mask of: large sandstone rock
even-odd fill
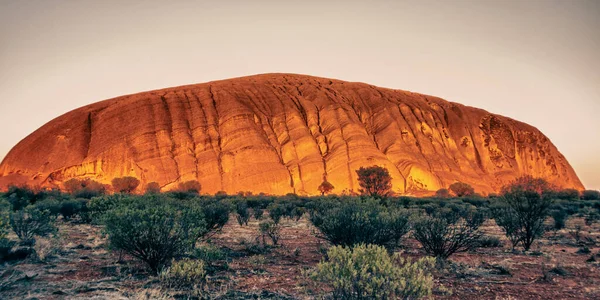
[[[324,176],[335,186],[334,192],[357,191],[359,187],[355,170],[362,166],[378,165],[386,167],[392,175],[394,192],[405,194],[414,194],[446,187],[456,181],[466,182],[482,193],[494,192],[510,180],[525,174],[542,177],[559,186],[582,189],[582,184],[565,158],[544,135],[532,126],[478,109],[446,101],[439,98],[404,91],[381,88],[366,84],[291,74],[267,74],[152,91],[110,99],[77,109],[53,120],[26,138],[12,149],[0,166],[0,181],[5,185],[11,182],[58,186],[69,178],[92,178],[108,184],[114,177],[135,176],[145,183],[155,181],[168,190],[183,181],[198,180],[206,193],[247,191],[275,194],[296,193],[314,195]]]

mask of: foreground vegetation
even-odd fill
[[[252,238],[244,242],[244,252],[257,257],[278,249],[285,249],[292,258],[300,256],[299,249],[288,249],[281,241],[286,239],[284,226],[309,221],[316,237],[322,241],[320,263],[303,271],[307,279],[325,287],[321,291],[313,290],[310,295],[350,299],[421,298],[444,290],[435,282],[434,275],[449,268],[449,259],[458,253],[475,251],[484,247],[501,247],[501,240],[486,233],[481,227],[491,222],[499,225],[513,249],[530,253],[536,242],[545,235],[565,229],[575,237],[575,244],[582,252],[596,241],[585,240],[581,232],[585,226],[589,228],[600,219],[600,199],[591,191],[582,194],[565,191],[558,191],[542,180],[525,177],[504,188],[501,195],[484,198],[476,195],[464,184],[451,186],[449,191],[438,191],[437,196],[428,198],[392,197],[387,192],[388,184],[370,176],[369,183],[365,183],[363,196],[326,196],[326,188],[321,197],[301,197],[291,194],[279,197],[242,193],[238,195],[218,194],[214,196],[200,195],[200,185],[195,182],[184,183],[175,191],[162,194],[156,186],[149,187],[143,195],[132,195],[139,183],[130,178],[112,181],[120,193],[105,195],[106,188],[89,181],[68,182],[67,194],[57,190],[35,191],[26,187],[12,187],[1,197],[0,238],[0,260],[13,264],[25,259],[43,262],[50,257],[41,243],[58,232],[57,224],[90,224],[102,230],[106,237],[108,249],[121,259],[132,259],[140,262],[140,268],[147,270],[147,278],[156,278],[164,292],[173,291],[186,297],[208,297],[218,288],[209,282],[212,275],[227,268],[226,250],[218,247],[213,240],[228,223],[234,222],[242,228],[256,224]],[[402,251],[410,245],[410,241],[416,241],[427,258],[414,259]],[[365,176],[386,173],[362,171]],[[584,223],[573,223],[574,219]]]

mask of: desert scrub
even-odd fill
[[[35,207],[28,207],[24,209],[10,214],[10,224],[13,230],[18,237],[23,245],[33,245],[35,242],[35,236],[40,236],[44,237],[57,231],[56,227],[54,225],[55,217],[52,216],[48,210],[40,210]]]
[[[453,254],[459,252],[467,251],[480,246],[480,242],[483,235],[478,229],[485,220],[485,214],[479,211],[474,211],[466,214],[436,214],[432,216],[423,216],[415,222],[413,237],[420,243],[427,254],[431,255],[444,260]]]
[[[105,218],[105,231],[108,235],[109,242],[112,248],[121,250],[144,262],[155,275],[173,259],[181,256],[192,249],[197,241],[208,232],[207,226],[202,212],[197,206],[190,206],[183,210],[179,210],[169,205],[155,205],[143,208],[137,208],[121,207],[107,212]]]
[[[195,260],[186,259],[172,262],[171,266],[161,271],[159,275],[159,279],[162,285],[168,288],[175,289],[182,289],[203,290],[206,280],[207,273],[205,269],[205,263],[201,260]]]
[[[332,247],[328,252],[328,260],[318,264],[311,275],[312,279],[324,282],[333,287],[333,298],[338,299],[412,299],[424,297],[431,295],[433,286],[433,278],[429,270],[435,265],[435,258],[425,258],[412,262],[398,254],[391,256],[385,248],[377,245],[358,245],[351,248],[339,246]]]
[[[391,250],[398,247],[400,239],[409,231],[408,215],[404,210],[387,208],[379,204],[377,200],[371,199],[364,200],[358,199],[343,199],[339,202],[329,201],[316,204],[311,211],[310,220],[315,227],[322,233],[321,237],[335,245],[348,246],[352,246],[358,244],[374,244],[383,246]]]
[[[279,240],[281,236],[280,231],[282,226],[272,221],[264,221],[259,224],[260,237],[262,238],[263,245],[266,245],[266,241],[265,237],[269,237],[273,244],[273,245],[277,245]]]

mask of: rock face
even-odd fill
[[[108,184],[114,177],[131,176],[139,178],[143,184],[155,181],[168,190],[183,181],[199,180],[205,193],[250,191],[255,193],[282,194],[291,193],[315,195],[324,177],[336,187],[332,192],[359,191],[355,170],[362,166],[379,165],[387,168],[392,176],[394,192],[401,194],[413,194],[445,188],[457,180],[470,184],[480,193],[494,192],[510,180],[526,174],[544,178],[561,187],[583,189],[581,182],[565,158],[543,134],[532,126],[478,109],[446,101],[439,98],[398,90],[380,88],[370,85],[294,74],[266,74],[147,92],[110,99],[77,109],[51,121],[27,137],[11,150],[0,166],[0,181],[5,185],[12,182],[57,186],[71,178],[91,178]]]

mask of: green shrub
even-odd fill
[[[267,209],[269,213],[269,216],[271,219],[275,224],[279,224],[280,220],[284,216],[285,212],[285,208],[281,204],[277,203],[274,203],[270,205]]]
[[[262,222],[259,224],[259,228],[262,238],[263,244],[266,245],[266,242],[265,237],[269,237],[274,245],[277,245],[280,238],[280,232],[281,228],[280,225],[272,221],[264,221],[266,222]]]
[[[542,179],[527,176],[516,179],[511,185],[503,187],[503,194],[501,199],[504,204],[504,208],[496,209],[496,223],[503,228],[513,243],[520,243],[526,251],[529,250],[534,241],[543,235],[546,229],[544,223],[550,211],[554,194],[551,186]]]
[[[230,205],[226,203],[221,201],[211,200],[202,200],[198,202],[193,202],[194,204],[199,206],[203,212],[208,231],[216,232],[221,230],[229,220],[229,217],[231,209]]]
[[[193,248],[196,242],[209,231],[201,209],[193,207],[180,211],[171,206],[165,205],[156,205],[143,208],[120,207],[107,212],[105,218],[105,228],[110,244],[113,248],[122,250],[147,264],[151,271],[156,274],[169,262],[173,259],[181,256]]]
[[[457,197],[461,197],[470,196],[474,195],[475,193],[474,189],[468,184],[461,182],[455,182],[449,186],[449,190],[453,192]]]
[[[264,210],[260,208],[253,208],[253,215],[256,220],[261,220],[263,218]]]
[[[565,211],[561,209],[562,210],[554,210],[549,214],[552,216],[553,220],[553,225],[552,229],[556,232],[557,231],[565,228],[566,220],[568,216],[566,212]]]
[[[317,265],[316,270],[310,275],[313,279],[325,282],[333,287],[333,298],[338,299],[415,299],[430,296],[433,288],[433,278],[429,270],[435,265],[435,258],[424,258],[413,262],[398,255],[390,256],[384,247],[372,245],[358,245],[352,248],[347,248],[339,246],[333,247],[328,251],[328,261],[323,261]]]
[[[178,261],[174,261],[171,266],[163,270],[159,274],[159,279],[161,284],[167,288],[176,289],[195,289],[203,290],[206,279],[207,273],[205,269],[205,263],[201,260],[193,260],[185,259]]]
[[[235,204],[236,212],[236,219],[238,223],[240,226],[244,225],[248,225],[248,223],[250,216],[247,203],[244,201],[239,201]]]
[[[479,242],[483,234],[478,229],[485,220],[485,216],[482,212],[476,211],[468,214],[460,215],[456,214],[439,214],[432,216],[423,216],[415,222],[413,236],[420,243],[427,254],[440,258],[445,260],[454,253],[468,251],[480,246]]]
[[[409,231],[408,214],[402,210],[396,209],[390,209],[380,205],[374,199],[368,199],[364,201],[359,199],[342,199],[342,201],[336,202],[324,202],[316,205],[311,211],[310,219],[314,226],[318,228],[321,233],[323,238],[335,245],[350,246],[358,244],[373,244],[383,246],[391,250],[397,247],[401,238]]]
[[[47,199],[42,201],[38,201],[35,205],[36,208],[40,210],[47,210],[52,216],[57,217],[60,213],[62,205],[62,203],[57,200],[53,198],[52,198]]]
[[[491,236],[483,236],[477,241],[478,245],[478,247],[485,248],[495,248],[502,247],[502,243],[499,238]]]
[[[73,217],[77,215],[78,215],[82,208],[82,205],[80,201],[74,200],[67,200],[69,201],[62,202],[60,209],[60,214],[63,216],[64,220],[69,220]]]
[[[197,259],[201,260],[207,263],[207,264],[211,264],[216,261],[224,260],[227,258],[227,254],[219,248],[213,245],[204,245],[194,249],[193,257]]]
[[[10,224],[14,232],[19,238],[23,245],[33,245],[35,242],[34,236],[47,236],[57,230],[54,224],[55,217],[51,216],[49,212],[45,210],[40,210],[34,207],[28,207],[24,209],[10,214]]]
[[[585,200],[600,200],[600,191],[592,190],[584,190],[582,194],[582,199]]]

